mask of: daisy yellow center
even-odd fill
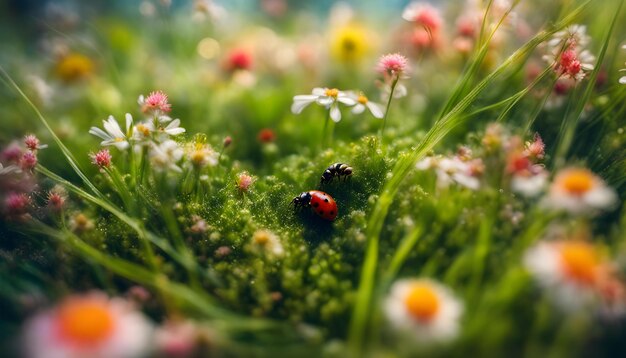
[[[265,245],[269,243],[270,239],[270,237],[268,233],[264,232],[258,232],[254,234],[253,239],[256,244],[264,246]]]
[[[115,140],[115,142],[123,142],[124,140],[125,139],[121,137],[117,137],[113,140]]]
[[[433,319],[440,309],[440,301],[438,296],[434,290],[430,286],[423,284],[418,284],[411,288],[405,299],[404,303],[407,310],[412,317],[420,321],[429,321]]]
[[[136,127],[138,131],[144,135],[144,136],[148,136],[150,132],[150,130],[147,126],[142,124],[138,124]]]
[[[114,318],[109,310],[101,302],[79,301],[77,302],[72,302],[61,308],[58,317],[58,321],[60,332],[63,337],[79,345],[92,345],[100,343],[105,340],[112,334],[114,327]]]
[[[197,150],[195,150],[192,152],[190,157],[191,157],[192,162],[197,163],[202,163],[205,159],[205,152],[201,149]]]
[[[339,92],[339,90],[335,88],[331,88],[333,89],[326,89],[325,94],[326,96],[336,98],[338,96]]]
[[[581,242],[574,242],[572,243],[565,243],[561,248],[560,252],[563,268],[567,276],[574,280],[584,283],[591,283],[594,281],[599,260],[592,246]]]
[[[368,98],[363,95],[361,95],[357,98],[357,102],[361,104],[366,104],[368,102]]]
[[[566,174],[562,179],[561,183],[563,188],[568,192],[575,195],[581,195],[591,190],[594,184],[594,180],[593,176],[589,171],[581,169],[575,169]]]

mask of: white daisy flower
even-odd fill
[[[100,145],[107,146],[114,145],[120,150],[126,150],[130,145],[128,139],[132,134],[131,129],[133,122],[133,118],[128,112],[125,116],[126,122],[126,132],[123,132],[115,118],[111,114],[108,119],[103,121],[103,126],[105,130],[95,127],[91,127],[89,133],[103,139]]]
[[[543,201],[544,205],[550,208],[566,211],[573,214],[594,214],[601,210],[606,210],[612,208],[617,201],[617,196],[611,188],[607,187],[603,180],[587,169],[583,168],[569,168],[559,171],[550,187],[548,195]]]
[[[190,161],[192,165],[198,168],[202,168],[208,166],[215,167],[218,163],[219,153],[214,150],[210,145],[201,143],[190,143],[187,147],[187,156]]]
[[[352,106],[356,104],[356,100],[352,99],[348,94],[335,88],[314,88],[311,95],[297,95],[293,97],[293,103],[291,107],[292,113],[297,114],[301,113],[304,108],[313,103],[316,103],[324,107],[330,111],[330,118],[335,122],[339,122],[341,119],[341,113],[339,109],[339,103],[346,104],[344,105]]]
[[[172,140],[167,140],[160,144],[153,143],[150,153],[150,160],[155,169],[159,171],[163,171],[170,170],[178,172],[182,172],[182,169],[176,164],[180,161],[184,154],[184,150],[178,144],[178,143]]]
[[[541,169],[534,172],[518,173],[514,174],[511,180],[511,189],[515,192],[527,197],[534,197],[541,193],[545,187],[547,183],[548,179],[548,174],[545,170]]]
[[[454,182],[472,190],[478,190],[480,186],[480,181],[475,172],[475,166],[479,164],[469,161],[464,161],[457,157],[450,158],[438,156],[439,157],[427,157],[420,161],[416,165],[416,169],[421,170],[435,169],[437,176],[437,186],[445,188]]]
[[[352,92],[348,95],[357,102],[352,109],[351,112],[355,114],[363,113],[367,108],[375,118],[383,118],[384,114],[383,108],[380,104],[373,102],[369,101],[369,100],[365,95],[361,94],[357,95],[357,94]]]
[[[427,342],[448,341],[456,337],[459,331],[459,322],[463,312],[463,305],[452,293],[449,289],[436,282],[426,279],[404,279],[395,282],[391,288],[391,292],[385,301],[383,309],[391,325],[398,330],[411,333],[419,342]]]
[[[104,358],[113,357],[120,358],[144,356],[149,349],[152,331],[152,327],[148,320],[139,312],[133,310],[129,303],[119,298],[110,299],[105,295],[98,292],[85,295],[69,297],[54,308],[36,315],[25,324],[23,338],[23,348],[26,356],[36,358],[76,358],[85,357]]]
[[[255,246],[261,249],[267,253],[276,257],[281,257],[284,253],[284,249],[280,241],[280,238],[272,232],[267,230],[256,230],[252,237],[252,241]]]
[[[133,127],[133,131],[132,138],[133,139],[140,142],[145,141],[151,138],[151,135],[154,131],[154,125],[151,123],[138,123]]]
[[[549,242],[543,241],[528,249],[524,257],[524,264],[527,269],[543,288],[547,289],[556,301],[565,309],[576,309],[594,302],[597,298],[597,285],[606,265],[601,259],[595,247],[583,241],[559,241]]]

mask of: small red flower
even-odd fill
[[[275,141],[276,137],[276,136],[273,130],[268,128],[265,128],[260,131],[259,132],[257,136],[258,141],[262,143],[270,143]]]
[[[48,206],[54,210],[56,211],[60,211],[63,207],[65,203],[65,197],[59,193],[55,192],[50,192],[48,195]]]
[[[40,149],[40,143],[38,139],[35,135],[30,134],[30,135],[25,136],[24,141],[25,144],[28,149],[32,151],[36,151],[36,150]]]
[[[30,171],[34,169],[37,164],[37,157],[35,153],[30,151],[24,153],[20,161],[20,166],[22,170],[26,171]]]
[[[241,49],[234,49],[229,53],[227,57],[225,66],[228,71],[243,70],[251,70],[253,63],[253,59],[251,54],[247,50]]]
[[[108,168],[111,164],[112,157],[108,149],[103,149],[98,152],[90,155],[93,164],[94,164],[101,168]]]
[[[26,213],[31,203],[30,198],[26,194],[22,193],[9,193],[5,200],[5,207],[6,211],[9,216],[18,216],[22,215]]]

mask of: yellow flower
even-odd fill
[[[73,82],[81,80],[90,76],[94,70],[94,64],[91,59],[81,54],[75,53],[71,53],[59,59],[56,65],[54,71],[59,78],[65,82]]]
[[[331,53],[333,57],[341,62],[348,63],[353,63],[361,61],[370,51],[371,37],[369,33],[363,27],[356,25],[347,25],[338,29],[333,33],[331,43]]]

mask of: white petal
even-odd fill
[[[366,105],[372,114],[375,118],[383,118],[384,114],[382,107],[378,104],[373,102],[367,102]]]
[[[312,94],[316,96],[316,97],[323,96],[326,94],[326,88],[321,88],[317,87],[312,90]]]
[[[120,150],[124,150],[128,148],[129,147],[129,143],[127,141],[123,141],[119,142],[116,141],[115,143],[111,143]]]
[[[619,81],[620,84],[626,84],[626,76],[624,76],[620,78]]]
[[[111,136],[107,133],[105,132],[101,129],[97,127],[91,127],[91,130],[90,128],[89,133],[98,137],[105,140],[111,139]]]
[[[112,136],[117,138],[117,137],[121,138],[125,137],[125,136],[114,117],[110,116],[108,119],[103,122],[103,125],[106,131]]]
[[[401,84],[397,84],[395,89],[394,91],[394,95],[393,97],[397,99],[397,98],[401,98],[407,95],[407,91],[408,92],[405,86]]]
[[[158,118],[157,118],[160,123],[164,123],[168,122],[172,120],[172,118],[166,115],[159,115]]]
[[[131,114],[130,113],[126,113],[125,117],[126,121],[126,132],[129,133],[130,133],[130,129],[133,123],[133,118]]]
[[[181,119],[175,119],[168,124],[165,129],[173,129],[179,127],[181,121],[179,120]]]
[[[339,122],[341,119],[341,113],[337,104],[335,102],[330,108],[330,118],[335,122]]]
[[[329,97],[319,97],[316,102],[321,105],[327,107],[333,104],[333,102],[335,102],[333,98]]]
[[[185,128],[177,127],[178,128],[166,129],[165,132],[173,136],[178,135],[185,132],[186,131]]]
[[[480,181],[475,177],[467,175],[460,173],[456,173],[452,175],[452,176],[455,181],[461,185],[473,190],[475,190],[479,189],[480,185]]]
[[[603,209],[609,208],[613,206],[617,199],[616,195],[612,189],[603,186],[594,189],[588,192],[584,197],[584,202],[596,208]]]
[[[360,104],[356,104],[352,109],[351,112],[355,114],[359,114],[363,112],[365,110],[365,106],[364,105],[359,103]]]
[[[357,102],[355,100],[344,95],[345,96],[338,96],[337,101],[349,106],[352,106],[356,104]]]
[[[300,96],[294,96],[294,101],[291,107],[291,109],[292,113],[297,114],[301,113],[304,108],[315,101],[315,97],[314,99],[298,99],[295,97],[302,97]]]

